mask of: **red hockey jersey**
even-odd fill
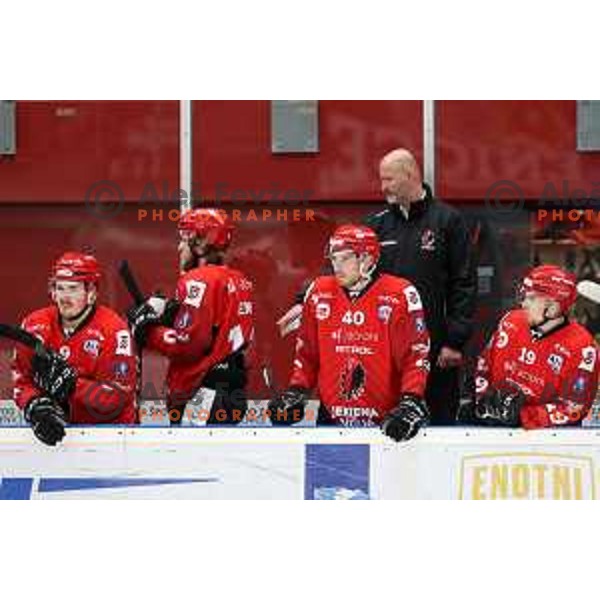
[[[240,272],[224,265],[206,265],[189,271],[181,276],[177,284],[175,296],[180,305],[172,328],[161,326],[150,329],[146,346],[170,358],[167,376],[168,396],[180,400],[191,397],[209,370],[232,354],[248,347],[254,337],[254,307],[251,282]]]
[[[118,314],[105,306],[98,306],[83,324],[69,337],[65,337],[60,321],[57,306],[51,306],[31,313],[23,320],[22,327],[42,340],[47,347],[59,353],[78,373],[76,388],[70,399],[70,422],[74,424],[105,424],[109,423],[132,424],[137,421],[135,398],[137,381],[137,361],[132,344],[132,339],[126,323]],[[31,373],[32,349],[18,345],[13,364],[14,400],[22,410],[34,398],[44,394],[33,383]]]
[[[422,302],[416,289],[408,280],[381,274],[359,298],[351,300],[334,276],[318,277],[307,292],[303,308],[302,325],[297,338],[296,352],[290,385],[311,389],[317,386],[320,399],[333,421],[342,425],[371,425],[380,423],[388,411],[397,406],[401,393],[410,393],[423,397],[429,369],[429,337],[424,318]]]
[[[526,400],[520,415],[523,428],[537,428],[578,423],[586,416],[596,395],[599,373],[597,347],[591,334],[581,325],[569,322],[542,337],[533,334],[527,321],[526,312],[520,309],[511,311],[505,315],[478,361],[476,381],[476,393],[478,398],[491,387],[510,389],[511,385],[517,384],[525,395]]]

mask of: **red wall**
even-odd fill
[[[266,101],[196,101],[193,119],[195,124],[194,173],[198,177],[203,197],[215,198],[217,183],[226,183],[228,188],[267,190],[275,183],[288,190],[311,190],[313,199],[326,200],[379,200],[379,189],[376,177],[378,161],[384,153],[395,147],[404,146],[412,148],[419,159],[422,159],[422,103],[418,101],[320,101],[319,106],[320,150],[316,155],[275,155],[271,153],[270,122],[270,103]]]
[[[437,158],[438,194],[447,199],[482,199],[491,185],[498,180],[512,180],[520,186],[525,198],[540,198],[548,181],[552,183],[561,194],[563,181],[568,179],[571,192],[580,187],[589,194],[595,186],[600,197],[600,153],[576,153],[576,101],[445,101],[437,103]]]
[[[126,199],[138,198],[145,183],[166,180],[173,186],[178,186],[179,140],[179,106],[177,101],[40,101],[36,102],[18,101],[17,106],[17,154],[13,157],[0,157],[0,202],[82,202],[87,189],[95,182],[101,180],[114,180],[122,189]]]

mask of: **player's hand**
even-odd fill
[[[34,434],[40,441],[47,445],[54,446],[63,439],[65,435],[66,419],[65,414],[59,406],[50,398],[40,397],[32,400],[25,408],[25,418],[31,425]]]
[[[162,325],[170,328],[174,327],[175,321],[181,305],[176,299],[170,298],[172,299],[167,299],[164,311],[161,318],[161,323]]]
[[[173,327],[178,312],[181,305],[178,301],[172,298],[168,298],[160,292],[156,292],[145,301],[157,314],[160,320],[160,324],[167,327]]]
[[[160,324],[160,318],[154,309],[148,304],[148,303],[145,303],[131,307],[127,313],[127,317],[129,325],[138,347],[142,347],[144,345],[149,327]]]
[[[277,398],[269,402],[268,408],[271,421],[274,426],[283,425],[291,425],[299,422],[303,420],[305,415],[305,408],[307,401],[307,395],[306,390],[299,388],[291,388],[281,393]]]
[[[463,354],[459,351],[454,349],[447,346],[443,346],[440,351],[437,361],[438,366],[443,369],[461,366],[463,362]]]
[[[37,352],[33,355],[31,366],[34,385],[55,401],[67,411],[69,404],[69,399],[75,389],[77,378],[77,371],[70,365],[57,353],[50,351],[46,351],[42,353]]]
[[[277,322],[281,338],[288,336],[287,335],[300,327],[303,308],[303,304],[294,304]]]
[[[155,293],[146,300],[146,304],[150,306],[155,312],[159,318],[162,318],[166,307],[167,301],[166,297],[159,293]]]
[[[499,389],[491,388],[476,401],[475,410],[475,417],[478,422],[485,425],[500,426],[510,426],[514,427],[520,425],[520,412],[525,400],[524,394],[515,384],[509,387],[511,388]]]
[[[404,395],[401,399],[399,405],[388,413],[384,419],[381,427],[384,434],[388,436],[397,442],[409,440],[415,436],[422,427],[426,426],[429,421],[429,411],[424,401],[419,397],[412,395]]]

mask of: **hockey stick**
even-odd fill
[[[118,272],[136,306],[143,304],[146,300],[144,295],[141,290],[127,260],[123,259],[119,265]],[[138,394],[140,401],[143,390],[143,348],[139,346],[138,351],[139,376],[138,374]],[[139,402],[138,404],[138,422],[139,420]]]
[[[271,395],[272,398],[276,398],[279,392],[275,388],[273,383],[272,370],[270,367],[263,363],[262,370],[261,369],[264,382]]]
[[[47,351],[42,341],[35,336],[19,326],[3,324],[0,324],[0,337],[4,337],[10,339],[28,347],[33,350],[40,356],[44,356],[47,355]]]
[[[127,289],[136,305],[144,304],[146,298],[139,287],[127,260],[121,260],[118,271]]]

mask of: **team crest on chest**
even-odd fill
[[[557,354],[551,354],[548,358],[547,362],[551,369],[555,374],[559,374],[561,370],[564,363],[564,358]]]
[[[377,309],[377,315],[378,319],[384,323],[388,323],[390,319],[392,311],[392,307],[388,305],[380,305]]]
[[[340,398],[348,402],[356,400],[364,393],[366,381],[366,372],[364,367],[358,359],[350,358],[347,362],[342,371],[340,379]]]
[[[87,339],[83,345],[83,350],[87,353],[97,358],[99,354],[99,340],[95,339]]]
[[[429,252],[434,251],[436,246],[436,240],[435,233],[430,229],[425,229],[421,236],[421,249]]]

